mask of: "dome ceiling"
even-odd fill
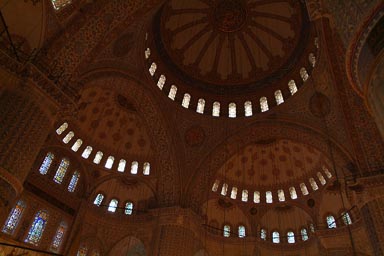
[[[239,1],[225,0],[210,1],[196,0],[183,1],[177,0],[171,0],[163,7],[157,21],[155,18],[155,27],[160,26],[154,31],[160,31],[160,38],[156,38],[156,43],[161,44],[158,48],[164,60],[183,76],[187,76],[189,80],[195,80],[200,82],[193,84],[198,86],[203,84],[204,89],[210,89],[215,90],[219,87],[223,90],[238,89],[245,86],[261,86],[284,75],[291,70],[292,64],[300,54],[300,46],[303,42],[303,31],[308,28],[305,12],[305,6],[299,1],[267,1],[243,0]]]

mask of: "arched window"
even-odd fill
[[[235,118],[236,116],[236,104],[232,102],[232,103],[229,104],[228,108],[229,112],[227,113],[229,113],[229,117],[231,118]]]
[[[81,146],[83,142],[81,139],[77,139],[76,141],[71,148],[73,150],[71,151],[77,152],[78,150]]]
[[[307,241],[308,239],[308,234],[307,229],[303,228],[301,230],[301,237],[302,241]]]
[[[53,251],[58,251],[62,243],[65,233],[67,229],[67,224],[63,221],[62,221],[59,226],[53,239],[51,247]]]
[[[314,42],[314,44],[318,50],[319,47],[319,38],[317,37],[315,37]]]
[[[304,82],[308,80],[309,76],[307,71],[303,66],[300,70],[300,75],[302,79]]]
[[[236,199],[237,195],[237,187],[232,187],[231,195],[229,196],[233,199]]]
[[[116,199],[112,199],[109,204],[108,209],[109,212],[114,212],[112,213],[116,212],[116,210],[118,206],[118,200]]]
[[[317,172],[317,176],[321,184],[324,185],[326,184],[326,181],[323,175],[319,172]]]
[[[88,249],[85,245],[81,245],[77,253],[77,256],[87,256],[88,250]]]
[[[284,202],[285,200],[285,195],[283,190],[281,189],[279,190],[278,191],[278,199],[280,202]]]
[[[292,96],[293,95],[298,91],[296,84],[294,80],[290,80],[288,84],[289,90]]]
[[[68,144],[70,140],[74,137],[74,133],[75,132],[71,131],[63,138],[63,142],[66,144]]]
[[[98,193],[94,201],[94,205],[100,206],[104,198],[104,195],[99,193],[99,195]]]
[[[314,54],[312,53],[310,53],[309,56],[309,61],[312,67],[315,67],[316,62],[316,58]]]
[[[294,232],[290,231],[288,232],[287,233],[287,239],[288,243],[292,244],[295,243],[295,237]]]
[[[275,98],[277,105],[279,105],[285,102],[284,101],[284,100],[281,90],[277,90],[276,92],[275,90],[274,96],[275,94]]]
[[[212,190],[213,192],[217,192],[219,185],[220,181],[219,180],[215,180],[214,185],[213,183]]]
[[[247,202],[248,200],[248,190],[243,190],[242,193],[242,200],[243,202]]]
[[[205,100],[200,98],[198,101],[196,112],[202,114],[204,113],[205,104]]]
[[[254,203],[260,203],[260,192],[258,191],[254,191]]]
[[[263,227],[260,231],[260,236],[261,240],[264,240],[265,241],[267,237],[267,233],[266,229],[263,229]]]
[[[245,116],[248,117],[253,115],[252,104],[252,102],[250,101],[246,101],[244,104]]]
[[[160,90],[162,90],[164,85],[166,81],[166,77],[163,75],[161,75],[158,80],[157,85],[158,86]]]
[[[213,103],[212,116],[219,117],[220,115],[220,102],[217,102],[217,101]]]
[[[316,182],[313,178],[310,178],[309,181],[311,186],[314,191],[318,190],[318,186]]]
[[[69,4],[71,4],[72,0],[51,0],[53,6],[56,11],[57,11]]]
[[[244,238],[246,235],[246,231],[245,226],[240,225],[238,228],[238,237],[240,238]]]
[[[95,156],[93,162],[93,163],[98,164],[101,162],[103,156],[103,152],[99,151],[98,151]]]
[[[146,162],[143,164],[143,175],[147,176],[150,175],[150,163]]]
[[[271,191],[267,191],[266,194],[266,203],[273,203],[273,199],[272,192]]]
[[[107,159],[106,163],[105,164],[105,168],[110,169],[112,168],[114,162],[114,158],[113,156],[109,156]]]
[[[261,97],[260,100],[260,104],[261,112],[265,112],[269,110],[268,102],[266,97]]]
[[[48,171],[50,166],[52,163],[54,158],[54,154],[50,152],[48,152],[41,165],[39,169],[40,174],[44,175],[47,174]]]
[[[272,233],[272,242],[275,243],[280,243],[280,236],[279,232],[275,231]]]
[[[124,172],[125,170],[126,164],[126,160],[122,159],[119,161],[118,168],[118,172]]]
[[[68,191],[70,192],[74,192],[76,188],[78,181],[80,177],[80,173],[77,171],[75,171],[73,175],[72,176],[72,177],[68,186]]]
[[[89,159],[88,158],[92,152],[93,148],[91,146],[87,146],[84,150],[81,156],[85,159]]]
[[[330,215],[329,214],[326,218],[327,225],[329,229],[334,228],[338,227],[336,226],[336,222],[334,216]]]
[[[228,184],[224,183],[222,186],[221,193],[221,195],[226,196],[228,188]]]
[[[331,179],[332,177],[332,175],[330,171],[324,166],[322,168],[328,179]]]
[[[69,166],[69,160],[65,158],[63,158],[58,168],[54,177],[54,181],[59,184],[61,184],[68,168]]]
[[[184,108],[189,108],[190,101],[191,97],[190,94],[186,93],[185,93],[183,98],[182,105]]]
[[[18,201],[16,205],[12,210],[9,215],[3,227],[2,231],[3,233],[12,234],[15,230],[21,218],[26,206],[24,202],[20,200],[21,201]]]
[[[225,225],[223,229],[223,236],[226,237],[230,237],[230,226],[229,225]]]
[[[315,231],[315,228],[313,223],[310,223],[309,228],[312,233],[316,232]]]
[[[60,135],[68,128],[68,123],[66,122],[64,122],[56,131],[57,134]]]
[[[304,184],[306,183],[301,183],[300,186],[301,191],[303,195],[308,195],[309,193],[306,185]]]
[[[177,91],[177,87],[174,85],[172,85],[169,92],[168,97],[172,100],[174,100],[176,96]]]
[[[48,218],[48,213],[45,211],[39,211],[35,216],[34,221],[30,228],[27,236],[25,240],[26,243],[29,243],[34,245],[38,245],[44,231]]]
[[[342,214],[342,218],[345,225],[350,225],[352,224],[352,220],[349,213],[347,212],[343,212]]]
[[[137,174],[138,172],[138,162],[137,161],[133,161],[131,165],[131,174]]]
[[[150,55],[151,55],[151,51],[150,48],[147,48],[145,51],[145,59],[149,59]]]
[[[295,187],[290,187],[289,190],[291,199],[297,199],[297,195]]]
[[[154,62],[153,62],[150,67],[149,70],[150,75],[153,76],[154,76],[155,73],[157,68],[157,64]]]
[[[132,202],[127,202],[125,205],[125,214],[128,215],[132,215],[133,211],[133,207],[134,207]]]

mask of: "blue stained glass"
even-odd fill
[[[74,192],[76,188],[76,186],[78,182],[80,175],[80,174],[77,170],[73,175],[70,182],[68,186],[68,191],[70,192]]]
[[[40,174],[44,175],[47,174],[47,173],[52,162],[54,158],[54,154],[50,152],[46,155],[46,156],[41,165],[39,170]]]
[[[12,234],[16,228],[20,220],[22,215],[25,208],[25,205],[23,201],[18,201],[17,205],[13,208],[3,227],[2,232],[9,234]]]
[[[63,158],[58,168],[54,177],[54,181],[59,184],[61,184],[68,168],[69,164],[69,160],[65,158]]]
[[[65,232],[66,232],[67,226],[65,222],[61,222],[59,228],[58,228],[52,243],[52,247],[54,250],[58,250],[63,240]]]
[[[26,243],[29,243],[34,245],[38,245],[44,231],[47,221],[48,217],[48,213],[44,211],[39,211],[35,216],[34,222],[33,222],[32,226],[31,226],[26,239],[25,240]]]

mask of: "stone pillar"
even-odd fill
[[[362,207],[361,211],[365,224],[367,233],[373,249],[374,255],[378,256],[384,255],[384,224],[383,226],[384,220],[384,198],[380,198],[369,202]]]

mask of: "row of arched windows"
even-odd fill
[[[116,199],[111,199],[107,207],[108,212],[110,212],[115,213],[117,209],[120,209],[119,205],[119,201]],[[129,201],[124,203],[124,214],[127,215],[132,215],[134,207],[134,203]],[[93,204],[99,207],[100,206],[101,206],[103,202],[105,197],[104,194],[100,193],[95,197]]]
[[[43,234],[49,219],[49,215],[48,211],[44,210],[40,210],[35,214],[34,219],[29,228],[26,236],[23,242],[38,246]],[[11,211],[1,231],[9,235],[13,235],[26,209],[26,205],[24,201],[19,200],[16,205]],[[68,227],[67,223],[65,221],[61,221],[58,226],[55,233],[51,243],[51,251],[58,252],[62,244],[65,235],[67,231]]]
[[[223,183],[221,187],[220,193],[223,197],[228,195],[232,199],[237,199],[238,195],[238,188],[233,185],[229,194],[229,186],[227,183]],[[319,190],[318,181],[319,183],[324,186],[327,182],[322,173],[317,171],[317,175],[318,182],[314,178],[309,178],[309,184],[313,191]],[[242,202],[248,202],[250,198],[248,189],[242,189],[241,192],[240,198]],[[286,197],[285,193],[283,189],[279,189],[276,194],[277,196],[278,202],[282,202],[286,201]],[[253,191],[253,203],[261,203],[261,191]],[[273,191],[265,191],[265,203],[273,203]],[[294,186],[289,188],[289,195],[291,199],[297,199],[298,195]],[[308,195],[309,191],[307,185],[304,183],[300,183],[300,188],[302,195]],[[216,179],[212,187],[212,192],[219,192],[220,180]],[[327,168],[323,167],[323,171],[328,179],[332,178],[332,174],[330,172]]]
[[[83,150],[81,154],[82,158],[88,159],[93,151],[93,147],[87,145]],[[120,159],[116,167],[118,172],[125,172],[127,164],[127,161],[124,159]],[[94,164],[100,164],[105,154],[101,151],[97,151],[94,156],[93,161]],[[115,162],[115,157],[110,155],[106,160],[104,166],[107,169],[112,169]],[[138,174],[139,170],[139,164],[136,160],[131,163],[130,173],[134,175]],[[82,139],[77,139],[71,147],[71,151],[78,152],[83,143]],[[142,174],[146,176],[150,175],[151,167],[149,162],[145,162],[142,167]],[[69,131],[63,139],[62,141],[67,144],[72,140],[75,135],[73,131]],[[68,122],[64,122],[56,131],[57,134],[60,135],[68,128]]]

